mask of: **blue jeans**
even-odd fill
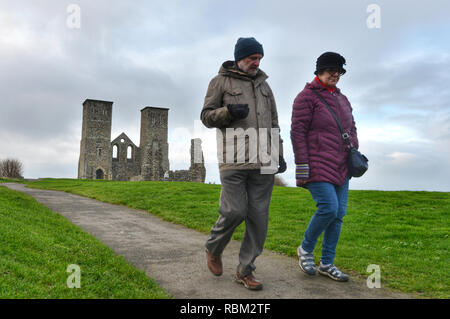
[[[306,185],[316,203],[317,210],[313,216],[304,235],[302,243],[302,247],[307,253],[312,253],[315,247],[317,240],[323,231],[324,234],[322,248],[322,254],[321,261],[323,265],[332,264],[336,253],[336,249],[340,234],[343,218],[346,214],[347,202],[348,197],[349,179],[341,186],[337,186],[327,182],[311,182]]]

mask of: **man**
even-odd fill
[[[260,62],[264,55],[263,47],[258,41],[252,38],[239,38],[235,46],[234,56],[236,60],[223,62],[218,75],[210,81],[200,118],[205,126],[218,129],[218,150],[220,177],[222,186],[220,198],[219,218],[213,227],[205,245],[208,269],[215,275],[220,276],[223,271],[221,256],[235,229],[245,220],[246,226],[244,238],[241,245],[235,281],[252,290],[262,290],[262,283],[254,277],[253,273],[255,269],[254,262],[257,256],[262,252],[267,232],[269,207],[274,181],[274,173],[282,173],[287,169],[282,154],[282,140],[278,136],[275,145],[271,144],[273,131],[279,136],[278,116],[274,96],[266,80],[268,76],[259,68]],[[275,170],[264,170],[268,164],[256,150],[261,150],[264,142],[270,151],[271,158],[276,157]],[[266,132],[267,139],[261,139]]]

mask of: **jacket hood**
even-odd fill
[[[222,64],[222,65],[219,70],[219,75],[228,76],[240,79],[249,81],[253,80],[258,84],[264,81],[268,78],[267,74],[260,69],[258,71],[255,77],[252,77],[247,74],[236,67],[236,65],[234,61],[227,61]]]

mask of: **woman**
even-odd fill
[[[321,261],[317,272],[338,281],[348,281],[349,277],[334,266],[334,258],[343,220],[346,212],[349,182],[347,165],[348,151],[347,145],[344,141],[336,122],[329,110],[317,94],[323,98],[339,119],[343,130],[350,135],[350,140],[354,147],[358,148],[356,129],[352,114],[352,108],[348,100],[336,86],[340,78],[346,71],[343,67],[346,61],[340,54],[332,52],[325,52],[317,60],[316,64],[315,79],[306,85],[296,98],[293,105],[291,132],[291,138],[295,155],[296,171],[296,186],[308,188],[316,204],[317,210],[313,216],[305,232],[303,240],[297,251],[299,258],[299,266],[306,273],[310,275],[316,274],[316,266],[314,262],[313,253],[318,237],[324,232]]]

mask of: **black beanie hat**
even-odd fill
[[[316,71],[313,73],[316,75],[320,72],[328,68],[338,68],[340,69],[342,74],[343,74],[347,71],[342,66],[346,64],[346,61],[344,57],[337,53],[331,52],[326,52],[321,55],[318,58],[316,62]]]
[[[264,53],[262,45],[254,38],[252,37],[248,37],[250,38],[239,38],[236,43],[234,53],[234,57],[236,62],[244,58],[253,54],[258,53],[262,54],[264,57]]]

